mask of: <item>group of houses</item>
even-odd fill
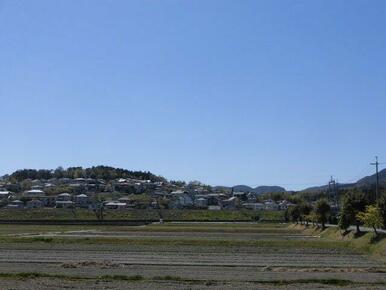
[[[227,209],[232,210],[244,208],[254,210],[284,210],[288,208],[288,206],[292,205],[289,201],[283,200],[277,202],[270,199],[260,201],[258,194],[250,192],[233,192],[229,194],[220,193],[198,194],[193,194],[186,191],[179,190],[170,193],[169,196],[173,197],[172,200],[171,207],[180,209],[183,208],[194,208],[214,210],[220,210]]]
[[[64,208],[88,208],[90,205],[90,198],[85,194],[79,194],[73,195],[69,193],[62,193],[55,196],[47,196],[44,191],[36,189],[32,189],[24,192],[20,195],[15,195],[14,193],[7,191],[0,191],[0,201],[4,204],[6,208],[13,209],[24,209],[22,208],[30,209],[47,207]]]
[[[27,180],[28,188],[15,193],[7,188],[7,184],[0,182],[0,207],[12,209],[30,209],[47,207],[52,208],[86,208],[93,209],[102,205],[105,209],[114,210],[143,209],[156,209],[161,208],[178,209],[234,210],[239,209],[262,210],[284,210],[292,204],[286,200],[276,201],[270,199],[262,200],[258,194],[251,192],[238,192],[218,190],[210,190],[198,182],[192,182],[188,184],[178,184],[166,182],[155,182],[148,180],[140,180],[119,178],[108,182],[100,179],[82,178],[71,179],[67,178],[54,178],[47,180]],[[147,200],[139,200],[134,197],[140,195],[145,195]]]

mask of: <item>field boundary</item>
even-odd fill
[[[73,219],[69,220],[61,219],[33,219],[27,220],[23,219],[19,220],[6,220],[2,219],[4,220],[0,220],[0,224],[9,224],[32,225],[115,225],[130,226],[145,225],[153,223],[158,223],[160,219],[152,219],[130,220],[125,220],[121,219],[117,220],[100,220],[102,221],[95,220]],[[189,223],[249,223],[259,223],[253,220],[238,219],[234,220],[225,219],[221,220],[207,219],[164,219],[164,222]],[[263,220],[258,222],[261,223],[281,223],[281,221],[272,220],[274,221]]]

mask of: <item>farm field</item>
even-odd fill
[[[203,221],[207,220],[212,221],[220,220],[227,221],[254,221],[258,220],[279,221],[284,221],[284,211],[276,211],[264,210],[260,211],[246,210],[226,210],[218,211],[190,209],[181,210],[175,209],[153,210],[144,210],[135,209],[131,210],[104,210],[104,220],[123,220],[127,221],[134,220],[147,220],[158,221],[161,214],[165,221],[190,221],[194,220],[199,221]],[[79,209],[73,210],[69,209],[47,208],[24,210],[26,209],[10,209],[2,208],[0,211],[0,220],[44,220],[53,221],[76,220],[97,221],[95,214],[92,210],[84,209]]]
[[[90,226],[0,225],[0,289],[196,289],[386,289],[386,261],[379,257],[375,258],[365,249],[353,249],[347,240],[333,240],[317,231],[305,230],[278,223],[170,223],[141,226]]]

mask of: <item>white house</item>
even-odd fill
[[[45,192],[39,189],[33,189],[31,190],[25,191],[24,194],[25,196],[30,197],[38,197],[45,196]]]
[[[108,209],[121,210],[126,208],[126,203],[111,201],[113,202],[107,202],[105,205],[106,208]]]
[[[0,200],[2,200],[7,199],[11,197],[12,193],[8,191],[0,191]]]
[[[16,209],[20,209],[24,208],[24,203],[22,201],[18,200],[15,200],[13,201],[6,206],[7,208]]]
[[[81,207],[88,207],[89,203],[89,197],[85,194],[80,194],[75,196],[75,202],[76,206]]]
[[[63,193],[59,194],[56,198],[56,201],[71,201],[71,194],[67,193]]]

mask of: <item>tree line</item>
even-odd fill
[[[286,220],[302,224],[320,224],[323,229],[324,229],[327,222],[336,223],[341,230],[347,231],[351,225],[356,226],[356,232],[359,233],[362,225],[373,229],[375,234],[378,234],[377,229],[386,227],[386,192],[376,201],[367,191],[353,190],[345,193],[340,202],[341,206],[339,212],[334,212],[331,207],[326,198],[321,198],[315,203],[311,203],[304,200],[300,200],[294,205],[288,207],[285,214]]]
[[[66,169],[59,167],[55,170],[41,169],[26,169],[18,170],[13,173],[9,176],[9,180],[16,182],[21,182],[27,179],[38,179],[45,180],[53,178],[71,178],[69,179],[83,178],[102,179],[108,181],[113,180],[119,178],[127,178],[143,180],[150,180],[154,182],[159,181],[167,181],[163,177],[155,175],[148,171],[132,171],[124,169],[111,167],[107,166],[96,166],[88,168],[76,167],[70,167]]]

